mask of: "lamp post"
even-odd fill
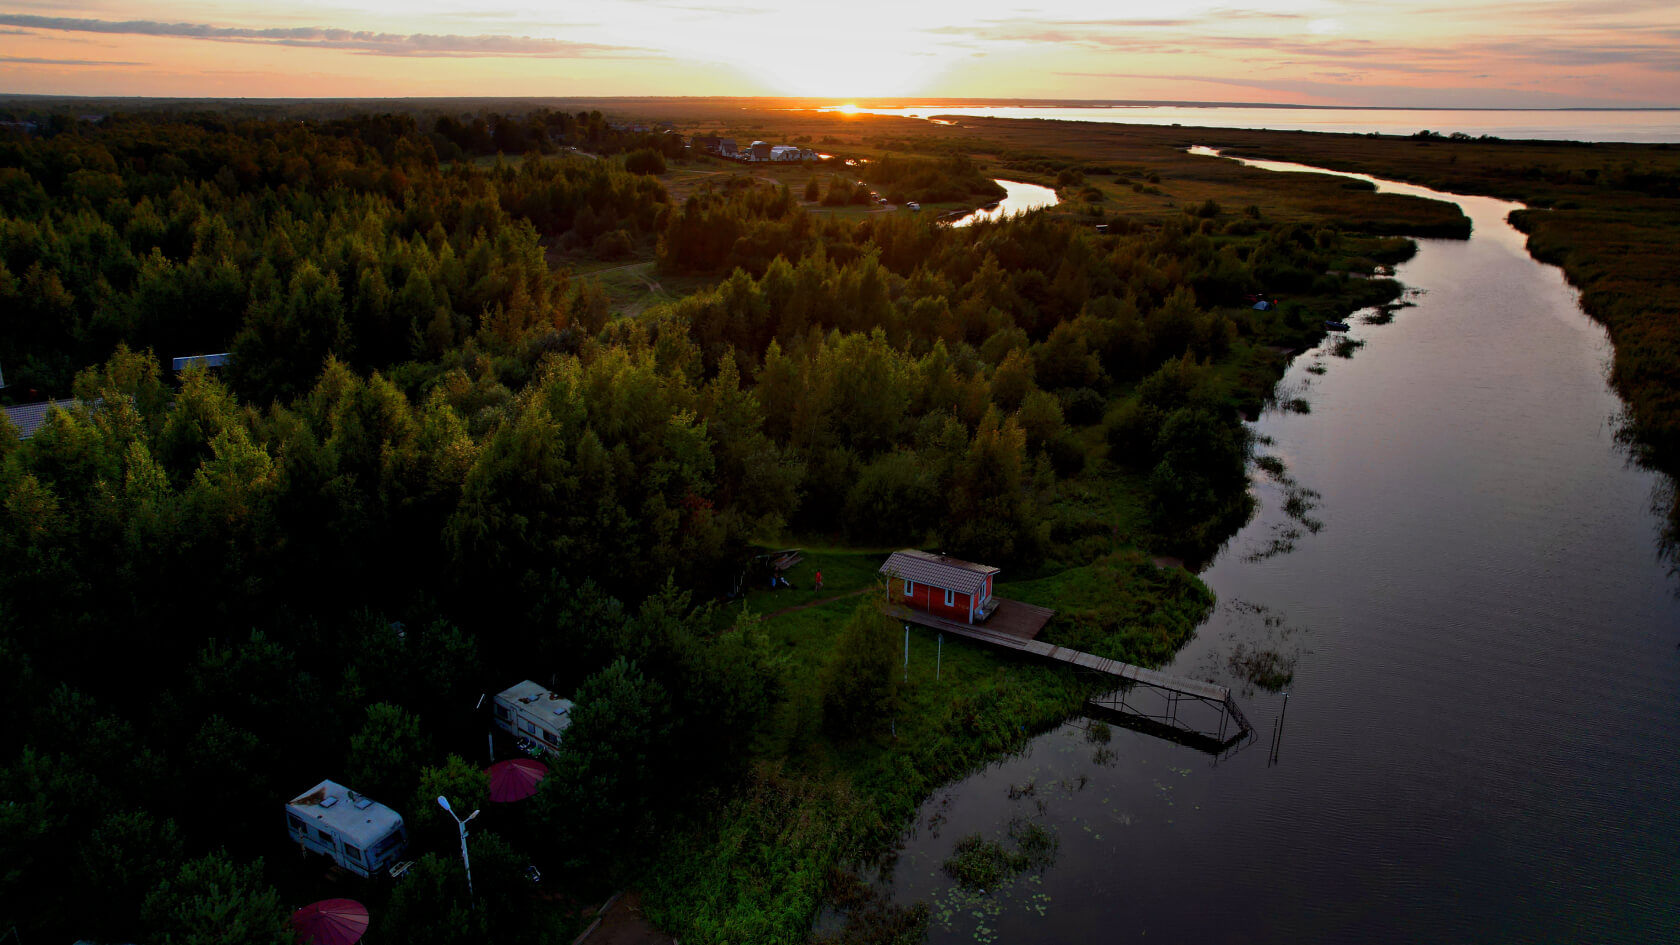
[[[447,798],[441,795],[437,799],[440,806],[456,820],[459,828],[461,843],[461,847],[469,894],[469,900],[473,898],[467,842],[467,823],[480,814],[477,809],[464,820],[455,814]]]

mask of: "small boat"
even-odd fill
[[[1345,332],[1350,330],[1350,326],[1345,322],[1340,321],[1326,320],[1323,326],[1332,331],[1338,331]]]

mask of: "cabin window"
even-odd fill
[[[301,819],[294,815],[288,814],[288,823],[291,829],[300,834],[306,834],[307,830],[306,826]]]
[[[904,591],[904,596],[909,597],[913,596],[914,588],[914,582],[906,580],[903,584]]]
[[[510,708],[503,705],[497,704],[494,708],[494,712],[496,717],[504,721],[512,721],[512,712]]]
[[[555,744],[558,742],[558,738],[552,733],[545,729],[540,730],[540,736],[543,741],[551,744]]]
[[[528,720],[522,720],[520,722],[520,728],[528,734],[535,736],[537,734],[538,730],[534,723]]]
[[[334,845],[334,839],[332,835],[323,829],[316,827],[316,834],[319,841],[329,845]]]
[[[955,602],[955,591],[947,589],[944,594],[944,602],[946,606],[954,606]]]
[[[344,844],[344,851],[347,857],[351,860],[358,863],[362,862],[362,852],[358,847],[348,844]]]

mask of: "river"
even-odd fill
[[[1365,312],[1350,319],[1359,346],[1346,360],[1321,347],[1296,359],[1281,383],[1279,400],[1305,399],[1311,412],[1265,411],[1253,426],[1258,452],[1286,463],[1282,478],[1253,470],[1260,510],[1202,574],[1220,603],[1170,669],[1231,684],[1259,737],[1221,759],[1138,732],[1077,720],[1034,739],[1026,750],[938,793],[925,804],[884,879],[898,902],[927,901],[933,908],[931,943],[1152,941],[1237,942],[1680,942],[1680,597],[1659,545],[1664,478],[1631,464],[1614,437],[1622,405],[1605,383],[1610,344],[1556,268],[1535,263],[1505,219],[1516,204],[1381,181],[1378,189],[1455,201],[1474,222],[1470,241],[1420,240],[1418,256],[1397,269],[1413,303],[1379,325]],[[962,836],[976,832],[1005,842],[1010,821],[1041,824],[1059,840],[1054,863],[981,893],[956,888],[940,868]],[[1286,699],[1233,678],[1227,658],[1238,645],[1295,661]],[[1317,532],[1282,511],[1290,492],[1303,499]],[[1269,742],[1283,715],[1275,760]]]
[[[1005,189],[1007,195],[996,204],[968,212],[950,221],[950,225],[958,227],[970,225],[979,220],[994,220],[1040,208],[1054,206],[1059,202],[1056,192],[1052,188],[1021,182],[997,179],[993,181]]]
[[[1606,142],[1680,142],[1680,109],[1451,109],[1355,108],[1194,104],[1131,105],[1075,104],[1055,106],[1031,106],[958,103],[896,107],[836,106],[822,110],[892,115],[952,123],[947,116],[1080,121],[1107,123],[1408,135],[1421,130],[1515,139],[1571,140]]]

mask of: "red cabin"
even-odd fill
[[[879,571],[888,580],[888,598],[890,602],[918,609],[945,619],[972,624],[986,619],[998,605],[993,595],[993,580],[999,569],[954,558],[913,550],[893,552]]]

